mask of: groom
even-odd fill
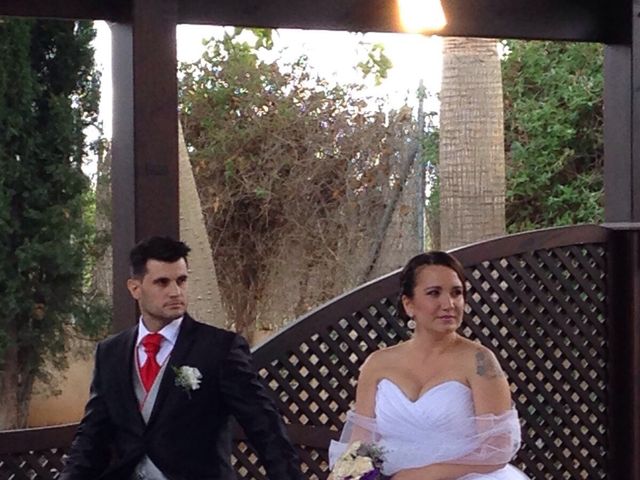
[[[153,237],[136,245],[130,253],[131,277],[128,281],[128,289],[138,304],[142,316],[137,325],[98,344],[89,399],[60,480],[131,480],[138,479],[161,480],[231,480],[236,478],[230,463],[231,446],[230,417],[235,417],[243,428],[272,480],[300,480],[299,462],[294,449],[288,440],[280,417],[251,364],[251,356],[246,342],[237,334],[197,322],[186,313],[188,280],[187,257],[190,248],[182,242],[165,237]]]

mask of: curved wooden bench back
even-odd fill
[[[512,384],[514,400],[521,416],[523,431],[523,446],[515,462],[533,478],[606,478],[606,467],[608,410],[606,388],[608,362],[606,313],[605,309],[607,230],[596,226],[580,226],[532,232],[475,244],[453,252],[465,265],[470,287],[464,333],[480,340],[496,352]],[[255,363],[277,403],[288,426],[291,437],[300,450],[304,470],[308,479],[324,479],[327,475],[327,446],[330,438],[337,437],[346,413],[352,405],[359,366],[372,351],[408,338],[407,326],[395,316],[399,272],[394,272],[335,299],[298,320],[254,350]],[[52,429],[36,430],[0,433],[0,479],[55,479],[60,457],[71,440],[74,425]],[[257,457],[238,431],[234,459],[239,479],[266,479]]]
[[[483,342],[497,354],[510,380],[523,428],[523,446],[515,462],[533,478],[603,478],[606,474],[607,430],[607,408],[605,392],[608,359],[605,302],[607,229],[595,226],[579,226],[546,230],[505,237],[473,245],[453,251],[465,267],[469,284],[468,311],[465,317],[464,333]],[[327,447],[329,439],[336,438],[354,398],[359,366],[372,351],[408,338],[406,326],[395,315],[399,276],[398,270],[332,301],[303,317],[254,350],[256,364],[272,392],[300,450],[304,469],[309,479],[325,479],[327,474]],[[243,441],[235,451],[240,478],[265,478],[255,456]]]
[[[73,439],[78,424],[68,424],[59,426],[0,432],[0,480],[10,480],[52,479],[57,477],[62,468],[62,457]]]

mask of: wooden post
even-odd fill
[[[607,296],[610,363],[610,379],[607,391],[609,399],[609,477],[613,479],[623,478],[633,480],[640,480],[640,384],[637,379],[640,372],[640,18],[640,0],[631,0],[626,5],[625,16],[617,22],[621,31],[628,32],[619,43],[605,45],[604,132],[605,159],[604,163],[605,211],[606,226],[613,230],[608,251],[608,291]]]
[[[135,306],[124,285],[128,276],[128,253],[135,242],[152,235],[169,235],[177,239],[179,235],[178,149],[176,29],[177,0],[132,0],[130,21],[112,25],[113,46],[114,109],[112,186],[113,190],[114,308],[114,330],[120,330],[136,322]]]
[[[607,284],[608,288],[607,299],[608,310],[607,327],[609,335],[608,349],[609,353],[609,381],[607,386],[609,426],[608,478],[619,479],[640,480],[640,383],[637,379],[640,368],[640,280],[640,223],[626,224],[619,223],[605,225],[612,229],[607,254]]]

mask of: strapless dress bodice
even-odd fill
[[[379,381],[377,388],[375,415],[379,432],[383,437],[409,441],[413,438],[422,438],[426,440],[425,435],[433,438],[434,442],[441,442],[447,440],[441,436],[448,431],[457,430],[451,428],[453,422],[473,416],[474,409],[471,391],[469,387],[457,381],[446,381],[436,385],[424,392],[415,400],[409,399],[403,391],[391,380],[384,378]],[[458,422],[461,426],[466,425],[462,422]]]
[[[392,474],[402,469],[418,467],[435,463],[446,463],[454,459],[465,458],[477,449],[476,423],[472,420],[475,414],[471,389],[466,385],[455,380],[445,381],[421,393],[417,399],[411,399],[390,379],[382,378],[377,385],[375,408],[376,429],[380,437],[379,442],[385,452],[384,470],[386,474]],[[526,475],[510,465],[490,474],[474,474],[461,477],[465,480],[527,480]]]

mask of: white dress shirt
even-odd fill
[[[163,336],[163,340],[161,344],[160,349],[156,355],[156,359],[159,365],[163,365],[169,356],[176,342],[183,317],[181,317],[172,321],[164,327],[158,332]],[[152,333],[147,329],[140,316],[138,327],[138,334],[136,344],[136,349],[138,357],[138,365],[143,365],[146,360],[147,356],[142,344],[142,340],[147,334]]]

